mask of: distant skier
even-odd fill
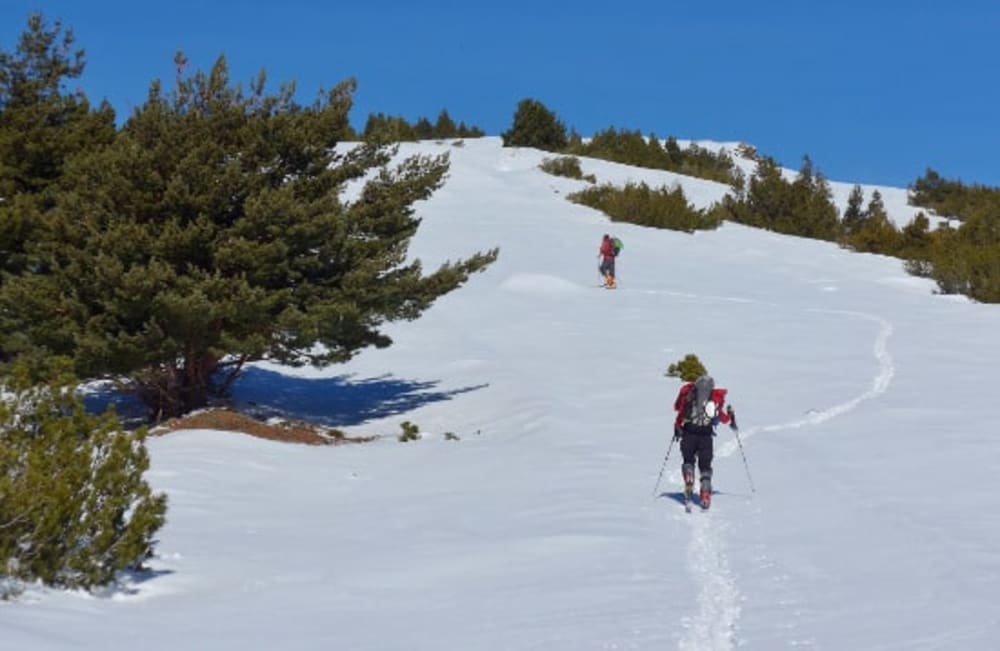
[[[616,253],[613,240],[609,234],[604,234],[600,247],[598,256],[601,261],[599,267],[599,272],[602,276],[604,280],[604,287],[611,289],[616,288],[615,269],[615,261]]]
[[[674,428],[674,440],[679,440],[682,457],[682,473],[685,486],[685,501],[687,505],[692,500],[696,461],[700,474],[700,488],[699,497],[701,508],[708,509],[711,503],[714,426],[721,422],[735,428],[735,414],[732,406],[725,407],[726,389],[716,388],[712,376],[702,375],[693,382],[688,382],[682,386],[675,401],[674,408],[677,413]]]

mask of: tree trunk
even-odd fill
[[[218,359],[210,353],[189,349],[185,355],[182,364],[178,366],[167,366],[148,370],[136,379],[138,397],[147,405],[151,421],[158,422],[166,419],[178,417],[207,405],[211,389],[211,379],[218,365]]]

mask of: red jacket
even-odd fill
[[[730,416],[724,408],[727,389],[717,388],[712,391],[710,399],[716,404],[716,411],[717,417],[721,423],[726,424],[730,423]],[[675,429],[681,428],[683,421],[683,409],[688,392],[694,389],[695,382],[688,382],[681,387],[678,395],[675,401],[674,408],[677,413],[675,421]]]
[[[602,240],[600,248],[600,254],[604,260],[614,260],[613,244],[612,240],[609,238]]]

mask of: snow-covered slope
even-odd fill
[[[412,323],[392,324],[393,348],[366,352],[348,364],[318,371],[258,365],[236,387],[242,401],[384,437],[367,445],[319,449],[286,445],[220,432],[186,431],[150,441],[153,484],[170,495],[169,521],[161,533],[154,573],[105,598],[33,589],[19,602],[0,605],[3,648],[20,649],[453,649],[993,649],[1000,634],[1000,477],[1000,444],[990,423],[989,398],[997,379],[1000,310],[935,294],[931,282],[907,276],[895,258],[848,253],[832,244],[777,235],[732,224],[692,235],[609,223],[602,214],[564,200],[581,183],[540,172],[541,151],[502,148],[497,138],[404,146],[402,153],[452,153],[448,183],[419,209],[424,220],[411,251],[429,267],[498,245],[501,259]],[[745,460],[728,428],[716,437],[716,497],[711,512],[685,514],[678,502],[680,456],[669,440],[677,380],[664,377],[665,367],[690,352],[702,358],[738,411]],[[723,191],[714,184],[587,159],[582,167],[602,181],[645,178],[681,182],[692,201],[702,206]],[[597,246],[604,231],[624,239],[617,291],[597,289]],[[405,419],[420,425],[425,438],[405,444],[394,439]],[[886,205],[897,217],[902,207],[886,187]],[[668,450],[670,454],[657,495],[652,493]]]

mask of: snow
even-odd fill
[[[998,307],[937,295],[931,282],[905,275],[900,261],[726,223],[719,230],[691,235],[610,223],[601,213],[564,200],[584,183],[545,174],[537,168],[545,152],[503,148],[496,137],[477,140],[403,145],[401,154],[451,152],[452,168],[446,185],[418,208],[424,220],[410,250],[427,268],[499,245],[500,260],[413,322],[389,326],[395,345],[324,370],[259,364],[235,388],[239,402],[341,426],[350,434],[381,434],[372,444],[318,448],[277,443],[227,432],[185,431],[150,440],[150,482],[171,500],[150,575],[136,577],[102,596],[31,587],[20,600],[0,605],[3,649],[427,649],[994,649],[1000,632],[1000,444],[988,419],[1000,359],[995,342],[1000,322]],[[667,365],[693,352],[703,360],[736,409],[743,452],[728,427],[718,431],[713,510],[686,514],[675,496],[681,491],[679,450],[668,445],[678,380],[663,376]],[[715,184],[583,158],[583,171],[619,184],[625,177],[676,180],[699,206],[716,196]],[[604,231],[623,238],[618,291],[598,289],[596,249]],[[906,219],[903,190],[879,188],[893,219]],[[404,444],[395,439],[404,420],[419,424],[424,438]],[[670,453],[656,496],[653,489],[668,449]]]

